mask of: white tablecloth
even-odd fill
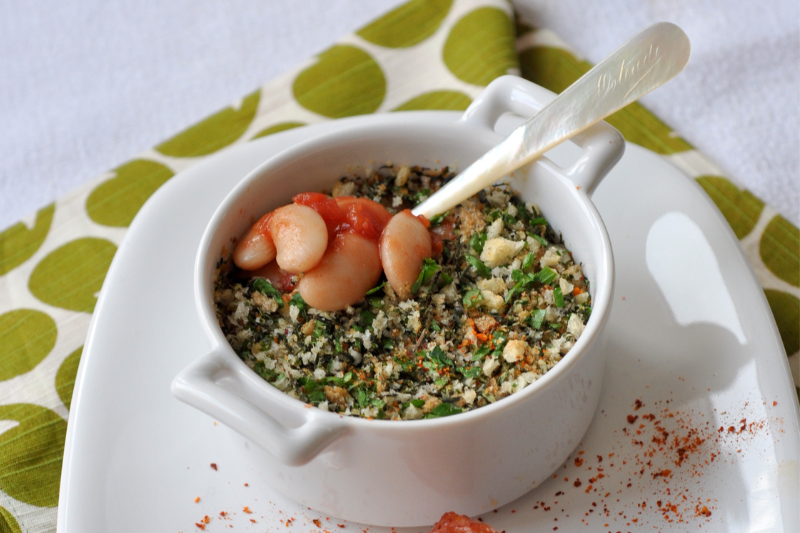
[[[272,0],[268,2],[191,0],[133,2],[90,0],[42,3],[0,0],[0,230],[32,214],[35,210],[221,108],[292,67],[302,63],[346,34],[402,2],[365,0]],[[743,185],[797,225],[800,221],[800,16],[797,0],[772,0],[765,2],[727,2],[723,0],[611,0],[604,2],[515,0],[515,6],[540,26],[554,30],[582,56],[595,63],[637,31],[654,22],[668,20],[681,26],[693,41],[693,58],[683,75],[644,99],[644,103],[724,170],[729,177]]]

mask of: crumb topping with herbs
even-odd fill
[[[238,269],[229,258],[221,258],[215,280],[215,305],[219,325],[238,356],[263,379],[294,398],[331,412],[368,418],[404,420],[447,416],[479,408],[520,391],[555,366],[579,338],[592,311],[588,280],[535,205],[524,202],[506,186],[491,186],[445,214],[431,218],[430,231],[441,252],[424,262],[410,299],[401,301],[384,279],[367,294],[365,300],[342,311],[326,312],[308,307],[297,291],[285,293],[265,279]],[[365,178],[342,178],[332,189],[332,195],[362,196],[380,203],[393,214],[417,205],[455,175],[446,168],[439,170],[385,165]],[[290,284],[295,286],[302,274],[293,277]]]

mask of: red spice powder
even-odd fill
[[[218,470],[217,465],[216,463],[211,463],[210,466],[213,470],[217,471]]]
[[[764,421],[753,422],[745,417],[718,427],[710,422],[716,415],[725,420],[725,412],[715,415],[690,409],[680,410],[671,408],[669,400],[653,402],[648,412],[633,414],[646,407],[643,401],[637,399],[632,404],[632,412],[623,414],[621,424],[614,432],[618,438],[606,454],[596,454],[597,462],[591,465],[584,460],[585,450],[578,450],[563,466],[576,472],[563,472],[562,479],[569,489],[599,497],[580,515],[583,525],[596,527],[602,524],[615,530],[613,522],[621,522],[628,526],[641,526],[660,530],[665,522],[686,530],[695,530],[715,518],[715,501],[705,483],[697,483],[694,479],[716,472],[715,462],[734,454],[733,449],[742,449],[731,445],[732,439],[748,439],[768,427]],[[632,490],[644,497],[633,502],[620,496]],[[533,509],[539,512],[551,509],[545,501],[536,501]],[[605,517],[603,522],[591,524],[592,517]],[[577,502],[586,500],[566,495],[567,501]],[[604,458],[611,459],[616,456],[617,461],[605,463]],[[557,490],[555,497],[564,495],[565,491]],[[579,469],[588,475],[579,477]],[[588,478],[588,485],[580,480]]]

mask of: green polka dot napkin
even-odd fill
[[[178,172],[230,146],[278,132],[326,120],[368,113],[423,109],[463,110],[494,77],[515,72],[552,90],[561,91],[591,66],[576,58],[552,32],[532,29],[516,18],[506,0],[412,0],[337,43],[309,63],[273,81],[225,109],[107,173],[72,194],[38,211],[32,218],[0,232],[0,532],[54,531],[66,426],[76,372],[89,322],[109,264],[137,211],[156,190]],[[800,235],[797,229],[749,193],[722,176],[718,169],[643,107],[635,103],[609,119],[628,139],[660,154],[698,180],[728,220],[761,281],[790,357],[797,357],[800,346],[800,268],[798,258]]]

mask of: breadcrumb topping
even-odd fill
[[[285,293],[267,280],[237,269],[230,258],[221,258],[215,279],[215,304],[219,325],[236,353],[258,375],[288,395],[322,409],[343,415],[396,420],[442,417],[476,409],[521,391],[556,365],[580,337],[592,312],[588,280],[534,204],[525,203],[506,186],[491,186],[448,213],[431,219],[431,235],[443,246],[435,258],[426,260],[410,300],[401,301],[383,279],[359,304],[334,313],[310,308],[296,291]],[[393,214],[418,204],[455,175],[446,167],[440,170],[386,165],[366,177],[341,179],[333,188],[333,195],[351,194],[379,201]]]

